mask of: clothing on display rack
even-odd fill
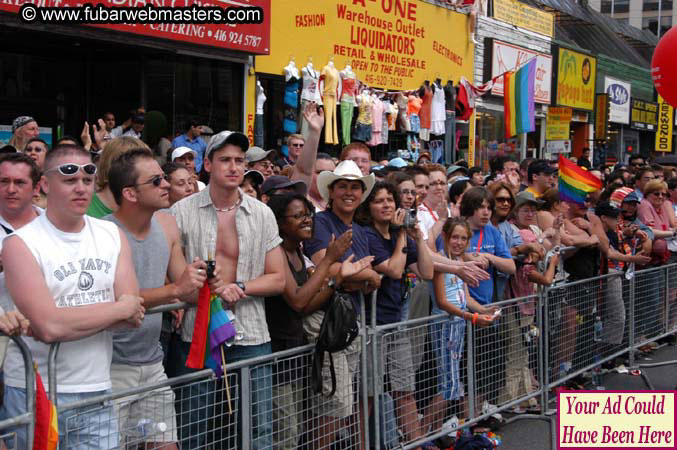
[[[434,135],[443,135],[445,132],[445,94],[441,84],[441,80],[437,79],[432,85],[433,93],[431,109],[431,122],[430,133]]]
[[[392,102],[392,100],[388,100],[388,109],[387,113],[388,131],[395,131],[396,129],[399,109],[397,104]]]
[[[422,99],[422,105],[419,113],[420,121],[420,127],[419,136],[422,140],[427,141],[429,140],[431,124],[432,100],[433,95],[429,81],[426,81],[419,91],[420,96]]]
[[[456,90],[453,84],[453,80],[449,79],[444,87],[445,99],[445,111],[454,111],[455,109],[456,94]]]
[[[443,163],[443,153],[444,141],[436,139],[432,140],[428,143],[428,148],[431,154],[431,162],[436,163]]]
[[[364,92],[357,97],[358,109],[358,115],[352,137],[353,141],[368,142],[371,138],[372,116],[371,114],[372,106],[372,101],[371,97],[368,93]]]
[[[301,106],[301,111],[304,111],[307,103],[310,102],[314,102],[319,105],[322,105],[322,99],[319,90],[319,73],[314,68],[313,63],[309,61],[301,70],[302,74]],[[304,136],[308,136],[308,124],[302,113],[301,115],[301,132]]]
[[[263,89],[260,82],[261,81],[257,81],[256,90],[256,111],[254,125],[254,145],[263,148],[264,146],[264,120],[263,122],[264,105],[267,98]]]
[[[350,65],[347,65],[345,69],[340,72],[342,83],[342,91],[340,101],[340,106],[342,130],[341,130],[343,145],[346,145],[350,143],[350,137],[351,125],[354,112],[354,108],[356,104],[357,82],[357,78]]]
[[[333,61],[330,61],[322,70],[320,78],[323,82],[322,97],[324,105],[325,119],[325,143],[334,145],[339,144],[337,128],[337,100],[340,94],[340,77],[339,72],[334,66]]]
[[[289,65],[285,67],[285,78],[286,82],[285,86],[284,103],[283,134],[283,142],[286,142],[282,147],[282,153],[288,157],[288,148],[286,144],[287,137],[291,134],[297,133],[298,128],[298,113],[299,91],[299,83],[300,79],[298,69],[293,61],[290,61]]]
[[[371,139],[367,143],[367,145],[372,146],[376,146],[382,143],[382,136],[381,134],[383,126],[384,105],[383,102],[374,95],[372,97],[372,112],[371,114],[372,120]]]
[[[422,100],[418,97],[414,95],[409,95],[408,99],[407,108],[407,115],[409,120],[410,126],[409,131],[413,133],[418,133],[420,130],[420,119],[419,115],[422,105]]]
[[[398,109],[398,116],[397,120],[400,131],[405,132],[410,131],[410,125],[408,117],[408,110],[407,106],[408,102],[408,98],[401,92],[399,92],[396,97],[396,102]]]

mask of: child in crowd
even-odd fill
[[[432,315],[446,313],[450,316],[448,320],[437,322],[432,325],[432,339],[438,366],[438,393],[431,402],[426,417],[425,424],[432,426],[431,430],[438,430],[441,426],[448,402],[461,399],[464,395],[460,365],[464,349],[464,340],[467,320],[481,327],[491,326],[496,308],[481,305],[469,295],[467,285],[457,276],[449,273],[435,272],[433,280],[434,293],[432,297]],[[450,259],[461,260],[467,248],[472,234],[469,226],[463,218],[451,218],[446,220],[442,232],[445,253]],[[464,404],[465,414],[469,412],[467,404]]]

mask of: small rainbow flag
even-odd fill
[[[186,367],[197,369],[202,369],[206,366],[212,369],[219,378],[223,373],[222,366],[223,362],[220,350],[221,345],[235,336],[236,332],[234,325],[222,307],[221,300],[218,295],[212,296],[206,280],[199,292],[197,312],[195,321],[193,337],[188,357],[186,361]]]
[[[36,391],[35,416],[34,441],[33,450],[56,450],[59,441],[58,426],[58,417],[56,407],[48,398],[41,378],[36,366],[34,363]]]
[[[600,180],[589,172],[578,166],[560,154],[558,163],[559,171],[559,184],[558,188],[560,200],[573,203],[583,204],[588,193],[602,189],[602,184]]]
[[[516,72],[512,71],[504,73],[504,109],[506,133],[506,139],[519,134],[535,131],[534,93],[535,89],[536,58],[534,58]]]

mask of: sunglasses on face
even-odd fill
[[[508,197],[496,197],[495,200],[496,203],[512,203],[512,199]]]
[[[151,184],[155,187],[159,187],[162,183],[162,181],[169,181],[169,177],[166,173],[161,175],[157,175],[153,177],[149,180],[143,183],[138,183],[136,186]]]
[[[291,144],[290,147],[293,147],[300,148],[304,146],[304,144],[300,143],[302,144]]]
[[[38,152],[38,153],[43,151],[42,147],[38,146],[33,146],[35,147],[26,147],[25,151],[28,152]]]
[[[667,193],[653,192],[652,194],[656,196],[657,197],[661,197],[668,198],[669,196],[669,194]]]
[[[97,171],[96,165],[91,163],[81,165],[73,163],[67,163],[48,169],[45,173],[56,170],[62,175],[67,176],[73,176],[81,169],[85,174],[90,175],[95,175]]]

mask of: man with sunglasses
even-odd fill
[[[52,150],[46,158],[42,185],[48,200],[46,212],[15,232],[3,242],[2,258],[8,291],[14,303],[30,322],[32,337],[25,337],[43,379],[47,379],[47,359],[51,343],[60,342],[56,366],[57,380],[57,401],[63,404],[107,394],[111,388],[110,370],[112,350],[112,336],[108,329],[115,327],[139,327],[144,317],[143,300],[140,296],[131,258],[131,252],[125,236],[114,224],[84,215],[94,192],[96,168],[88,152],[76,145],[62,145]],[[105,406],[94,410],[82,408],[59,413],[59,429],[67,430],[67,423],[76,418],[81,426],[69,432],[69,445],[61,441],[61,448],[96,449],[118,448],[118,428],[112,408]],[[6,382],[3,412],[8,418],[24,412],[26,394],[23,361],[18,351],[10,349],[5,365]],[[26,448],[24,430],[18,429],[18,448]]]
[[[275,162],[278,166],[283,167],[296,164],[300,156],[305,144],[305,137],[301,134],[292,134],[287,137],[288,156],[281,155],[281,157]]]
[[[629,170],[633,175],[637,174],[639,168],[646,166],[646,161],[644,157],[639,154],[635,153],[629,157],[628,166]]]
[[[169,183],[165,174],[148,149],[138,148],[125,153],[114,160],[109,172],[109,186],[119,208],[115,213],[104,217],[120,227],[127,237],[131,247],[134,266],[144,304],[148,308],[181,300],[192,302],[197,301],[197,292],[206,279],[206,263],[198,259],[188,266],[182,252],[178,227],[174,218],[168,214],[155,212],[169,207]],[[147,317],[139,330],[115,332],[113,336],[113,355],[111,373],[114,391],[118,391],[141,385],[161,383],[167,379],[162,362],[163,354],[160,342],[162,314],[154,314]],[[149,447],[176,448],[172,443],[177,442],[176,422],[173,391],[167,387],[153,392],[152,396],[136,400],[125,399],[116,405],[121,422],[121,441],[125,441],[127,431],[142,419],[150,419],[157,423],[165,423],[168,427],[166,432],[145,437]],[[165,285],[166,277],[171,282]]]
[[[174,204],[170,210],[177,220],[187,261],[196,258],[216,260],[215,276],[209,280],[211,292],[220,296],[224,302],[224,308],[231,309],[235,316],[234,324],[238,332],[233,346],[225,348],[225,358],[228,363],[271,353],[270,337],[265,316],[264,297],[280,295],[285,286],[284,260],[276,219],[267,206],[238,189],[243,180],[246,162],[245,154],[249,147],[248,137],[241,133],[224,131],[213,136],[206,150],[205,170],[210,173],[210,183],[206,189]],[[272,367],[265,364],[251,370],[252,446],[254,450],[272,447]],[[201,448],[206,446],[206,435],[204,428],[213,385],[198,385],[196,394],[180,400],[180,430],[190,439],[182,448]],[[181,360],[176,365],[180,374],[194,372],[183,365],[190,349],[195,319],[195,309],[186,311],[182,327]]]

